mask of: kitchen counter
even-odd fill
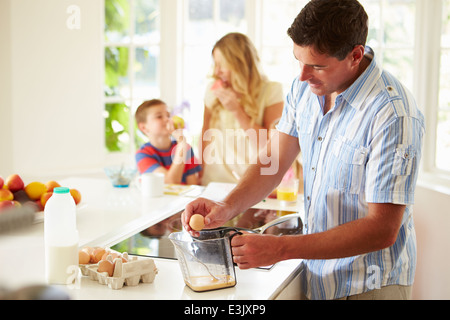
[[[236,268],[237,283],[235,287],[213,291],[197,293],[185,286],[177,259],[153,258],[158,269],[158,273],[153,283],[131,287],[125,286],[119,290],[113,290],[106,286],[82,276],[71,286],[56,286],[64,291],[73,299],[237,299],[250,300],[257,299],[298,298],[300,293],[298,276],[301,271],[301,260],[291,260],[279,262],[269,270],[261,269],[240,270]],[[77,226],[80,237],[79,246],[111,246],[183,210],[186,204],[195,198],[188,196],[165,195],[161,197],[146,199],[141,196],[138,188],[134,185],[124,189],[113,188],[107,179],[77,178],[70,178],[59,182],[65,186],[79,189],[82,195],[82,200],[77,209]],[[26,286],[45,283],[43,224],[42,221],[29,227],[13,232],[0,235],[0,282],[2,286],[12,290]],[[254,207],[266,209],[275,209],[279,206],[276,200],[269,199]],[[302,210],[300,203],[293,210]]]

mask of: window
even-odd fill
[[[299,69],[298,61],[294,59],[292,39],[287,35],[287,31],[297,15],[308,1],[306,0],[262,0],[262,15],[259,35],[256,36],[259,50],[264,70],[271,80],[277,81],[283,84],[284,90],[287,93],[294,79],[298,75]],[[270,21],[275,23],[266,23]]]
[[[140,143],[134,124],[134,110],[143,100],[156,97],[169,100],[169,107],[181,109],[188,125],[187,135],[194,147],[202,125],[204,91],[212,71],[211,50],[216,41],[228,32],[243,32],[251,38],[259,52],[263,69],[270,79],[283,83],[286,93],[299,70],[292,53],[292,43],[286,33],[289,26],[308,0],[118,0],[105,0],[105,118],[106,144],[109,151],[133,152]],[[369,15],[369,34],[367,44],[374,49],[378,62],[397,77],[412,91],[425,115],[427,123],[427,137],[424,145],[423,162],[425,171],[443,174],[450,177],[450,87],[450,0],[360,0]],[[160,17],[165,18],[161,25]],[[165,45],[159,40],[164,39]]]
[[[211,50],[215,42],[222,36],[228,32],[234,31],[246,33],[253,41],[259,52],[264,71],[271,79],[283,83],[285,90],[288,90],[293,79],[298,74],[298,65],[292,55],[292,41],[287,35],[287,30],[296,16],[308,1],[290,0],[274,0],[246,1],[254,6],[246,9],[244,0],[230,2],[222,0],[189,0],[184,8],[186,18],[184,22],[184,85],[183,96],[185,100],[189,101],[193,108],[201,108],[203,104],[202,99],[207,75],[211,73]],[[376,52],[377,58],[382,65],[395,74],[412,90],[413,82],[415,7],[414,1],[408,0],[389,1],[385,0],[361,0],[370,17],[370,29],[368,43]],[[193,121],[199,121],[197,116]]]
[[[237,0],[233,1],[225,0],[191,0],[184,1],[183,44],[183,99],[189,103],[190,109],[190,116],[188,120],[193,138],[200,133],[202,125],[203,101],[206,85],[212,73],[213,62],[211,52],[216,41],[229,32],[240,32],[248,35],[255,45],[259,53],[263,69],[270,79],[283,83],[286,93],[293,79],[298,71],[298,67],[292,53],[292,43],[287,34],[288,28],[307,0]]]
[[[416,90],[416,96],[425,113],[426,126],[426,137],[424,145],[422,167],[422,181],[428,186],[443,188],[450,191],[450,163],[447,158],[450,154],[450,123],[449,119],[450,103],[449,75],[450,31],[449,23],[450,11],[450,0],[435,0],[429,1],[417,0],[419,22],[416,31],[416,36],[419,42],[416,48],[418,55],[416,70],[418,75],[415,79],[417,83]]]
[[[439,102],[439,106],[436,136],[436,166],[438,170],[450,171],[450,88],[450,0],[446,0],[443,4],[442,17],[442,27],[440,55],[440,71]]]
[[[287,34],[287,30],[297,15],[308,1],[290,0],[233,1],[217,0],[189,0],[184,8],[185,20],[183,24],[184,28],[184,64],[183,99],[189,102],[191,109],[191,117],[188,121],[191,125],[192,132],[197,133],[201,131],[202,118],[197,115],[202,114],[204,90],[212,67],[211,50],[215,42],[226,33],[233,31],[245,33],[251,38],[259,52],[263,69],[270,79],[281,82],[286,93],[289,89],[292,81],[299,71],[298,64],[293,55],[292,41]],[[415,1],[407,0],[361,0],[370,18],[368,44],[375,50],[377,59],[382,65],[398,76],[401,81],[411,89],[413,88],[414,53]]]
[[[134,113],[138,105],[144,100],[159,96],[158,74],[160,33],[159,20],[159,0],[105,0],[105,87],[104,91],[105,97],[105,144],[108,151],[134,152],[135,142],[141,141],[135,125]]]
[[[405,85],[412,91],[414,83],[413,65],[414,67],[415,25],[416,12],[415,1],[409,0],[360,0],[369,17],[369,31],[367,43],[375,52],[375,56],[380,65],[393,74]]]
[[[245,0],[189,0],[183,1],[184,5],[183,9],[184,17],[183,24],[184,28],[182,45],[183,49],[183,66],[182,64],[183,74],[182,95],[184,100],[189,106],[189,114],[184,114],[189,125],[189,133],[196,137],[201,132],[202,127],[203,101],[206,85],[212,73],[212,59],[211,52],[214,45],[217,40],[224,35],[230,32],[237,32],[246,33],[248,29],[246,19]],[[199,139],[193,137],[191,139]]]

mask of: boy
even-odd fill
[[[199,184],[199,172],[201,168],[194,156],[192,149],[186,142],[181,129],[174,131],[174,126],[166,105],[163,101],[156,99],[146,101],[139,106],[136,112],[135,117],[139,129],[150,141],[143,145],[137,152],[135,156],[139,173],[154,172],[164,173],[165,177],[165,183],[174,184]]]

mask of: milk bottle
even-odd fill
[[[72,283],[73,266],[78,266],[78,244],[79,238],[76,226],[76,206],[68,188],[62,187],[58,187],[53,189],[53,194],[46,203],[44,213],[44,231],[45,253],[45,273],[48,284],[68,284]]]

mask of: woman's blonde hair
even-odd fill
[[[240,96],[240,101],[246,113],[254,122],[258,116],[257,98],[261,92],[262,83],[265,78],[260,68],[260,60],[256,49],[251,41],[246,35],[239,33],[229,33],[220,39],[213,47],[212,54],[217,48],[221,52],[231,73],[231,86]],[[223,107],[217,99],[212,108],[211,127],[218,121],[218,116],[219,112]]]

